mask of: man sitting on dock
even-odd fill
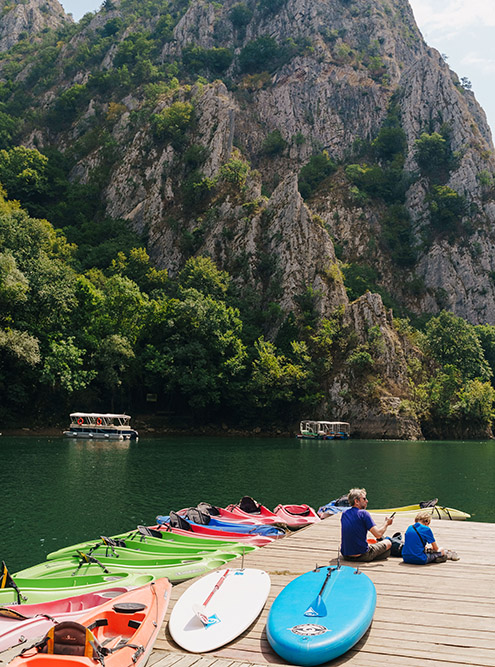
[[[389,525],[393,523],[393,518],[386,517],[382,526],[378,528],[366,508],[368,502],[366,489],[354,489],[349,490],[348,497],[350,508],[341,514],[341,553],[346,560],[362,562],[385,559],[389,556],[392,544],[389,538],[382,539]],[[367,539],[368,530],[377,539],[376,543],[368,544]]]

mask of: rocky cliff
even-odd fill
[[[6,51],[22,39],[31,39],[42,34],[46,30],[57,28],[72,20],[65,13],[58,0],[0,0],[0,52]]]
[[[24,144],[42,148],[53,144],[66,153],[77,145],[71,179],[84,183],[105,166],[106,177],[101,184],[101,214],[125,219],[132,228],[147,235],[149,251],[157,265],[176,275],[190,254],[208,255],[232,274],[238,285],[256,289],[265,305],[276,301],[284,315],[300,312],[301,298],[309,296],[319,317],[329,317],[343,305],[346,325],[363,345],[370,346],[370,331],[380,332],[380,345],[373,348],[383,386],[365,394],[353,391],[353,375],[345,365],[331,377],[322,410],[369,425],[368,434],[419,437],[418,423],[401,411],[401,400],[410,394],[405,347],[380,296],[409,314],[435,313],[444,307],[474,323],[495,323],[495,162],[490,132],[483,111],[438,53],[426,45],[405,0],[245,0],[140,3],[112,0],[58,45],[57,73],[38,94],[35,103],[48,114],[73,92],[71,113],[48,126],[41,121],[26,127]],[[12,6],[5,2],[0,27],[3,50],[13,45],[23,31],[34,32],[59,26],[66,20],[57,2],[29,1]],[[112,152],[87,138],[103,131]],[[439,164],[434,174],[428,167],[428,149]],[[302,176],[310,165],[310,187],[301,188]],[[283,316],[270,327],[274,337]],[[349,291],[350,275],[359,278]]]

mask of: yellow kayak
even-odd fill
[[[427,512],[431,514],[432,519],[451,520],[464,520],[470,518],[471,515],[460,510],[443,506],[437,505],[429,507],[421,507],[420,504],[411,505],[391,508],[381,509],[367,509],[372,514],[385,514],[389,516],[394,512],[401,515],[414,518],[419,511]]]

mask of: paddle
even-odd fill
[[[205,600],[202,605],[194,604],[193,606],[193,610],[196,615],[201,621],[205,626],[211,625],[213,621],[212,620],[213,617],[208,615],[206,608],[207,605],[213,596],[218,590],[224,582],[228,575],[231,570],[227,569],[217,582]]]
[[[304,613],[305,616],[318,617],[325,616],[327,612],[326,606],[322,598],[322,594],[332,573],[332,568],[329,567],[325,579],[321,588],[317,596],[313,601],[308,608]]]

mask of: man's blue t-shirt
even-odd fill
[[[341,533],[342,537],[341,546],[341,553],[345,556],[350,556],[367,553],[369,547],[366,537],[369,529],[376,525],[368,511],[352,507],[341,514]]]
[[[425,545],[433,543],[435,539],[430,527],[417,522],[415,524],[408,527],[405,534],[405,539],[402,551],[403,562],[415,564],[424,564],[428,561],[425,551]]]

